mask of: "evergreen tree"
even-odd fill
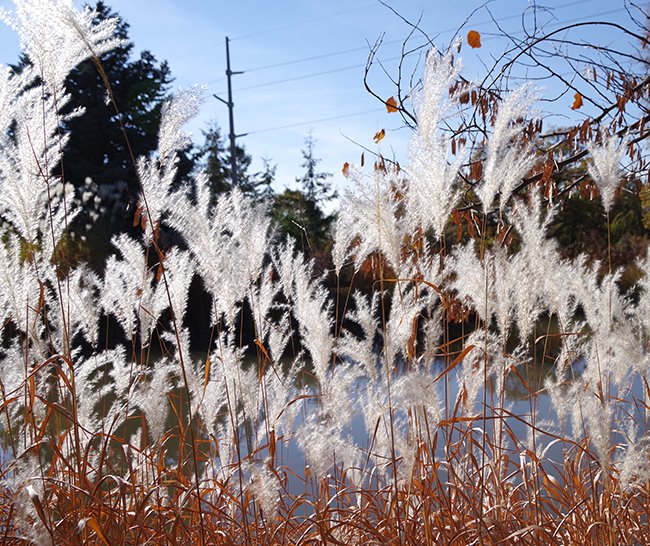
[[[277,168],[277,165],[271,164],[271,158],[267,157],[262,157],[263,166],[263,170],[256,174],[256,194],[260,199],[265,200],[273,198],[275,194],[272,185],[275,180]]]
[[[328,181],[332,174],[325,172],[317,172],[317,167],[321,160],[315,157],[314,152],[316,141],[311,131],[305,140],[305,147],[302,151],[304,161],[301,165],[305,170],[304,174],[295,180],[300,184],[306,199],[316,204],[323,203],[334,199],[337,195],[336,191],[331,188],[331,184]]]
[[[216,122],[212,122],[204,133],[204,143],[197,155],[201,167],[207,174],[214,197],[232,188],[231,171],[231,159],[230,150],[226,143],[219,126]],[[252,161],[252,157],[248,154],[243,146],[237,145],[235,149],[236,158],[237,186],[247,195],[257,199],[268,198],[274,194],[271,185],[275,176],[276,166],[271,165],[269,158],[263,158],[264,167],[261,172],[252,174],[249,172]]]
[[[305,149],[302,150],[304,174],[295,180],[300,184],[300,190],[293,190],[287,189],[275,199],[273,209],[274,218],[281,233],[290,235],[298,241],[302,249],[317,255],[327,254],[327,248],[331,242],[330,229],[335,215],[327,215],[322,208],[322,204],[336,197],[336,191],[332,189],[328,180],[332,177],[331,173],[317,171],[317,167],[321,160],[315,156],[315,140],[310,132],[305,141]]]
[[[328,238],[328,233],[324,228],[328,225],[324,220],[324,216],[322,212],[316,205],[314,201],[308,199],[304,193],[299,190],[287,189],[276,197],[273,204],[273,216],[280,233],[291,236],[295,239],[302,250],[314,252],[314,246],[321,246]]]
[[[71,227],[72,234],[87,242],[78,248],[79,257],[101,268],[112,234],[132,229],[134,209],[140,190],[135,163],[138,157],[149,155],[157,149],[162,104],[167,97],[172,79],[168,63],[159,61],[147,50],[134,57],[134,44],[129,39],[129,25],[121,18],[114,34],[123,40],[123,44],[100,57],[82,62],[66,78],[66,88],[71,98],[62,110],[63,115],[83,107],[83,114],[65,120],[63,129],[70,135],[61,164],[54,168],[54,172],[76,188],[78,198],[83,205],[83,210]],[[179,157],[177,179],[183,179],[195,167],[189,151]],[[97,13],[96,24],[118,15],[100,0],[94,8]],[[13,69],[18,72],[31,61],[24,53]]]
[[[139,186],[133,159],[151,154],[157,147],[161,107],[167,96],[172,79],[168,63],[159,61],[147,50],[133,60],[134,46],[128,37],[129,25],[121,19],[116,34],[125,41],[122,46],[101,57],[98,63],[89,60],[80,64],[67,78],[67,88],[72,98],[65,110],[71,111],[80,106],[85,108],[84,114],[68,121],[66,128],[71,136],[65,152],[62,170],[65,179],[80,189],[89,177],[100,189],[115,184],[119,191],[112,193],[118,203],[106,203],[117,207],[124,212],[123,217],[110,219],[115,230],[115,221],[130,222],[132,214],[131,205],[138,198]],[[98,13],[98,22],[118,15],[100,0],[95,7]],[[179,178],[185,175],[194,167],[187,156],[179,160]],[[106,81],[110,84],[112,98],[115,104],[109,103]]]
[[[220,127],[216,122],[212,122],[209,126],[207,130],[203,131],[204,143],[200,148],[198,152],[198,156],[201,168],[206,172],[213,195],[217,195],[228,191],[231,187],[231,177],[228,159],[228,155]]]

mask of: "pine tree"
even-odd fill
[[[197,155],[200,166],[204,169],[207,174],[211,190],[214,197],[228,191],[232,188],[230,150],[226,143],[219,126],[216,122],[212,122],[204,133],[204,143]],[[272,165],[270,158],[263,158],[263,168],[261,172],[250,174],[250,168],[253,158],[246,152],[245,147],[237,145],[235,149],[237,176],[237,185],[244,194],[259,200],[273,196],[272,183],[275,177],[276,166]]]
[[[227,153],[223,137],[219,126],[216,122],[212,122],[206,131],[203,131],[204,143],[198,152],[198,157],[200,161],[200,165],[204,170],[208,176],[209,186],[214,197],[229,190],[232,186],[231,182],[229,164],[227,160]]]
[[[305,140],[305,148],[301,151],[304,161],[301,166],[306,170],[301,177],[296,178],[296,182],[300,184],[300,189],[287,189],[274,199],[273,214],[281,233],[290,235],[298,241],[301,248],[313,254],[324,254],[331,241],[330,229],[335,215],[329,215],[324,212],[322,205],[337,196],[336,191],[332,189],[328,180],[332,177],[331,173],[317,171],[317,167],[321,160],[314,153],[316,141],[311,132]]]
[[[276,177],[277,165],[273,165],[271,162],[271,158],[267,157],[262,157],[263,166],[263,170],[255,175],[256,183],[255,187],[256,195],[259,199],[264,200],[271,199],[275,194],[272,185]]]
[[[124,41],[124,45],[100,57],[100,71],[93,60],[85,61],[72,71],[65,84],[72,98],[65,110],[70,111],[81,106],[85,108],[84,114],[69,121],[66,128],[71,136],[65,151],[62,169],[65,179],[77,188],[83,188],[88,177],[100,188],[116,184],[121,191],[112,194],[117,203],[104,203],[124,212],[122,218],[111,218],[110,222],[115,230],[115,222],[124,222],[122,229],[131,222],[132,206],[139,194],[139,184],[132,158],[153,153],[157,146],[161,107],[168,94],[172,78],[168,63],[159,61],[148,51],[141,52],[138,58],[132,59],[135,45],[128,39],[129,25],[121,19],[115,33]],[[100,0],[95,7],[98,13],[97,23],[117,15]],[[186,175],[193,167],[187,156],[181,159],[179,176]],[[101,71],[105,73],[115,105],[108,103],[106,84]]]
[[[332,173],[322,172],[317,172],[317,167],[321,160],[315,157],[314,152],[316,141],[311,131],[305,140],[305,148],[301,151],[304,161],[301,165],[305,170],[304,174],[295,180],[300,184],[306,199],[316,204],[324,203],[333,199],[337,196],[336,191],[332,189],[328,180],[332,177]]]
[[[170,85],[173,80],[168,64],[164,61],[160,62],[147,50],[134,57],[134,44],[129,39],[129,24],[120,18],[113,34],[124,43],[94,59],[84,60],[70,72],[65,81],[65,86],[70,99],[61,109],[63,130],[70,135],[61,162],[52,171],[73,185],[82,210],[70,227],[70,234],[79,242],[75,251],[78,259],[85,259],[98,268],[102,267],[107,253],[111,248],[109,241],[114,234],[131,230],[140,188],[135,162],[138,157],[151,155],[157,148],[162,104],[169,96]],[[179,154],[177,180],[184,179],[194,169],[194,162],[188,151]],[[94,8],[97,14],[94,25],[119,16],[100,0]],[[26,54],[22,54],[13,70],[19,73],[32,62]],[[65,119],[65,115],[83,107],[83,114]]]

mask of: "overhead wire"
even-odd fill
[[[369,3],[356,8],[341,11],[305,20],[292,22],[288,24],[266,29],[253,33],[237,36],[230,38],[230,42],[238,41],[255,37],[261,36],[288,29],[307,25],[311,23],[336,17],[341,15],[345,15],[373,7],[376,3]],[[213,48],[216,46],[226,44],[224,39],[201,48],[184,54],[178,57],[177,60],[198,54]]]
[[[374,108],[374,109],[339,115],[302,122],[298,122],[274,127],[269,127],[251,131],[244,134],[248,135],[256,134],[292,128],[301,126],[310,125],[347,118],[385,111],[385,108]]]
[[[312,60],[317,60],[324,58],[365,50],[367,50],[367,46],[361,46],[344,50],[335,51],[313,56],[300,58],[282,62],[263,65],[245,69],[243,71],[248,73],[257,71],[300,63]],[[574,1],[565,3],[554,7],[554,9],[562,9],[568,7],[572,7],[596,1],[597,0],[576,0]],[[451,27],[446,29],[441,30],[436,33],[438,36],[444,34],[457,31],[459,27]],[[521,18],[521,13],[504,17],[498,21],[501,22]],[[479,27],[492,23],[492,20],[484,20],[472,24],[473,27]],[[403,39],[396,39],[383,42],[384,45],[390,45],[403,42]]]
[[[373,109],[343,114],[310,120],[247,131],[245,135],[250,135],[321,123],[381,112],[384,108],[375,108]],[[233,91],[238,92],[291,82],[365,67],[365,64],[356,64],[277,80],[238,88]],[[255,67],[248,69],[242,72],[251,72],[291,65],[354,52],[367,48],[361,47],[325,53],[318,55]],[[594,18],[621,12],[625,9],[616,9],[562,21],[563,25],[588,18]],[[596,0],[577,0],[572,2],[567,2],[554,8],[559,9],[589,3]],[[474,23],[471,28],[477,28],[494,22],[490,20]],[[499,22],[520,18],[521,14],[499,18]],[[380,60],[380,62],[388,62],[400,59],[402,57],[392,57]],[[449,28],[439,31],[437,35],[458,30]],[[383,42],[387,45],[404,41],[400,39]],[[486,36],[486,40],[496,39],[498,36]],[[427,44],[414,49],[413,54]],[[238,38],[243,39],[250,36],[249,35]],[[269,29],[269,33],[275,29]]]
[[[264,82],[248,86],[235,88],[233,92],[239,92],[251,90],[269,86],[283,84],[335,73],[362,68],[367,65],[364,63],[335,68],[297,76]],[[620,8],[586,16],[590,18],[614,14],[625,10]],[[402,57],[398,56],[382,59],[379,62],[389,62],[398,60]],[[415,48],[413,52],[404,56],[406,57],[413,55],[422,47],[427,45],[423,43]],[[562,22],[565,24],[581,20],[585,18],[585,16],[568,20]],[[594,1],[595,0],[579,0],[581,1],[565,4],[564,6],[577,4]],[[304,61],[302,59],[290,61],[282,64],[293,64]],[[510,16],[500,19],[501,22],[520,16]],[[490,21],[486,21],[473,25],[474,28],[492,21]],[[207,82],[207,84],[215,83],[224,79],[224,78]],[[400,42],[403,40],[396,40],[385,43]],[[496,36],[486,38],[495,40]],[[264,66],[257,69],[260,70],[268,67]],[[441,34],[449,31],[445,30],[439,33]],[[333,56],[330,54],[326,54],[322,56]],[[249,72],[245,70],[242,72]]]
[[[386,112],[386,108],[375,108],[372,109],[333,116],[329,117],[316,119],[308,121],[300,122],[270,127],[249,131],[245,133],[241,136],[245,136],[274,131],[287,129],[302,126],[310,125],[354,117],[370,114],[378,114],[382,112]],[[570,73],[564,73],[563,77]]]
[[[329,52],[322,54],[295,59],[248,68],[241,71],[245,73],[249,73],[317,60],[367,50],[368,46],[364,46]],[[576,0],[553,7],[557,10],[593,2],[597,0]],[[269,29],[256,34],[247,35],[230,40],[241,39],[266,34],[286,27],[277,27],[274,29]],[[472,26],[478,28],[492,23],[491,19],[472,23]],[[457,31],[459,27],[451,27],[437,32],[438,36],[444,34]],[[501,22],[521,18],[520,14],[505,17],[498,20]],[[402,43],[404,39],[396,39],[383,42],[383,45],[392,45],[398,43]],[[207,85],[225,81],[226,77],[222,77],[205,82]],[[356,65],[353,67],[340,68],[341,71],[350,69],[363,67],[365,65]],[[306,78],[313,77],[324,73],[317,73],[304,76]],[[325,16],[315,19],[318,20],[335,16],[338,14],[333,14],[329,16]],[[297,23],[294,25],[287,25],[286,28],[300,25]],[[346,12],[339,12],[338,15],[348,13]]]
[[[315,22],[328,19],[342,15],[348,15],[348,14],[360,11],[376,6],[376,2],[362,5],[362,6],[333,13],[301,21],[294,22],[249,34],[237,36],[231,39],[231,41],[237,41],[254,37],[265,35],[279,31],[306,25]]]
[[[367,45],[366,46],[358,47],[321,54],[277,63],[264,65],[247,69],[243,72],[249,73],[274,68],[282,67],[309,61],[318,60],[331,57],[355,52],[367,49]],[[394,40],[386,42],[387,45],[402,40]]]
[[[338,115],[325,118],[316,119],[308,121],[289,124],[255,130],[246,132],[246,135],[250,135],[302,126],[309,125],[364,115],[372,113],[378,113],[385,110],[382,108],[375,108],[375,109]],[[283,81],[273,82],[268,82],[264,84],[260,84],[238,89],[241,91],[278,83],[283,83],[286,81],[294,81],[297,79],[303,79],[309,77],[313,77],[324,74],[346,70],[353,68],[358,68],[356,65],[351,67],[344,67],[337,69],[330,70],[294,78],[290,78]],[[617,9],[590,15],[589,18],[597,17],[622,11],[621,9]],[[581,17],[572,20],[564,21],[563,24],[568,24],[585,18]],[[384,61],[395,60],[394,58],[391,59],[384,59]],[[495,37],[486,38],[488,40],[497,38]]]
[[[302,80],[329,74],[336,73],[360,68],[366,65],[351,65],[349,66],[336,68],[303,75],[294,77],[286,78],[279,80],[261,83],[244,87],[236,88],[233,92],[240,92],[259,88]],[[395,58],[385,59],[382,61],[386,62],[399,59],[401,57],[393,57]]]

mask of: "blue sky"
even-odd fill
[[[198,118],[188,126],[196,142],[202,142],[201,130],[214,120],[228,133],[228,109],[211,95],[215,92],[226,99],[225,60],[225,37],[230,36],[232,69],[245,73],[233,77],[236,133],[248,133],[238,140],[254,158],[253,171],[260,169],[263,155],[278,165],[276,189],[294,185],[295,178],[301,174],[301,149],[311,128],[317,141],[315,154],[322,159],[320,169],[334,174],[333,181],[340,189],[346,182],[340,171],[344,162],[358,162],[362,145],[377,150],[372,138],[379,129],[386,129],[386,137],[380,144],[382,153],[406,164],[409,133],[397,114],[388,114],[383,106],[364,89],[363,76],[369,48],[382,34],[384,43],[378,54],[389,74],[395,74],[403,40],[411,28],[378,0],[294,0],[270,2],[266,0],[213,1],[203,0],[114,0],[106,2],[130,24],[130,36],[138,52],[144,48],[170,63],[175,88],[207,83],[206,101]],[[478,78],[506,46],[502,40],[490,37],[496,28],[482,2],[472,0],[384,0],[406,19],[417,21],[439,47],[445,47],[463,22],[462,38],[470,28],[483,34],[483,46],[479,49],[462,48],[465,77]],[[626,20],[622,0],[539,0],[538,7],[550,8],[539,13],[551,25],[588,18],[612,21]],[[523,0],[494,0],[487,5],[492,15],[510,33],[521,32],[521,15],[531,4]],[[6,64],[17,60],[17,38],[3,26],[0,30],[0,62]],[[396,91],[380,67],[374,66],[369,77],[379,95],[388,98]],[[568,97],[565,112],[555,110],[557,125],[572,114]],[[411,55],[405,74],[417,70],[418,55]],[[0,0],[0,6],[11,10],[12,4],[9,0]],[[425,41],[416,35],[411,43],[417,46]]]

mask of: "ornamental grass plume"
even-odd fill
[[[465,146],[461,146],[456,150],[455,157],[450,159],[452,146],[450,137],[441,131],[442,120],[459,106],[458,93],[450,96],[449,91],[456,81],[462,69],[461,61],[454,56],[454,48],[450,48],[444,55],[432,50],[427,53],[425,65],[422,90],[414,101],[417,109],[417,126],[410,143],[408,174],[409,181],[406,200],[407,218],[406,222],[411,230],[432,228],[436,236],[440,239],[452,209],[456,203],[460,194],[457,177],[460,169],[466,158]]]
[[[621,139],[616,135],[612,135],[603,139],[601,143],[588,146],[592,161],[588,168],[589,175],[591,176],[599,191],[601,196],[603,207],[608,214],[614,203],[614,199],[617,188],[620,181],[621,163],[626,147],[626,138]]]
[[[487,141],[487,150],[482,184],[477,188],[477,195],[483,206],[483,212],[486,213],[492,209],[497,195],[499,195],[499,209],[503,210],[516,185],[530,169],[535,162],[535,158],[529,145],[523,143],[521,136],[523,128],[519,120],[528,119],[531,113],[531,108],[537,97],[535,90],[529,85],[525,85],[507,94],[500,105],[494,123],[492,132]]]

